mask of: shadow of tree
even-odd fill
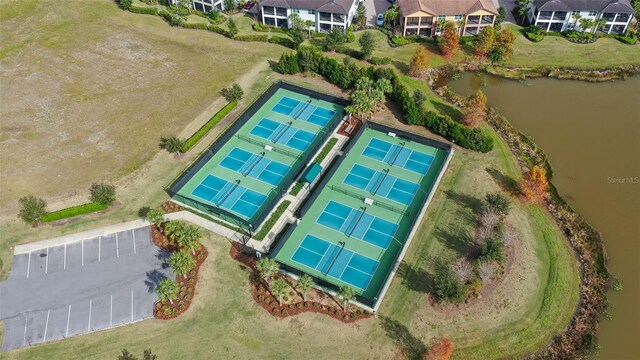
[[[448,198],[461,205],[472,209],[474,213],[478,213],[482,207],[482,200],[476,197],[465,194],[453,190],[449,190],[445,192]]]
[[[408,74],[408,70],[409,68],[408,64],[405,63],[400,61],[393,61],[391,62],[392,66],[393,66],[403,74]]]
[[[159,282],[167,278],[167,276],[163,273],[157,270],[152,270],[154,271],[150,271],[146,272],[147,279],[145,280],[145,284],[147,287],[148,292],[151,293],[155,291],[159,284]]]
[[[397,321],[385,316],[379,316],[380,323],[387,336],[391,338],[397,346],[399,346],[409,359],[421,359],[427,348],[425,344],[418,338],[413,335],[406,326]]]
[[[465,230],[458,227],[453,228],[449,227],[440,227],[436,229],[435,234],[436,238],[444,245],[457,252],[460,256],[465,256],[475,250],[475,245],[473,241],[473,237]]]
[[[514,179],[510,177],[505,175],[497,169],[493,168],[486,168],[487,173],[491,176],[501,189],[506,192],[515,196],[520,195],[520,188],[518,182]]]
[[[414,269],[404,261],[400,263],[397,272],[398,276],[402,279],[401,283],[409,289],[415,291],[425,293],[433,293],[433,283],[430,274],[426,271],[420,268]]]
[[[431,104],[436,108],[436,110],[442,114],[446,115],[457,121],[461,120],[463,116],[463,113],[459,110],[452,106],[436,100],[430,100]]]
[[[270,60],[268,60],[269,66],[271,70],[277,73],[280,73],[280,71],[278,67],[278,61]]]
[[[159,250],[158,250],[156,254],[156,258],[162,261],[162,266],[161,264],[162,269],[167,269],[169,266],[167,262],[168,258],[169,258],[170,254],[168,251],[161,249]]]

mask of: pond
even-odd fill
[[[637,358],[640,354],[637,343],[640,332],[640,273],[640,251],[640,77],[615,82],[593,83],[545,78],[522,81],[508,80],[483,74],[463,73],[461,79],[451,81],[447,86],[466,96],[480,88],[486,95],[489,105],[497,107],[517,129],[532,137],[550,159],[554,173],[553,182],[564,199],[596,228],[603,233],[611,273],[622,277],[624,290],[610,293],[610,300],[614,307],[611,320],[603,320],[598,335],[602,349],[592,358],[599,359]]]

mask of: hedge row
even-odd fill
[[[335,145],[337,143],[338,139],[334,137],[330,139],[328,143],[323,147],[321,151],[315,159],[314,162],[318,163],[319,165],[324,160],[331,150]]]
[[[50,222],[73,217],[85,214],[104,210],[108,208],[108,205],[104,205],[99,203],[91,202],[93,203],[89,203],[77,206],[71,207],[48,213],[42,217],[42,222]]]
[[[355,84],[356,80],[362,77],[368,77],[374,80],[381,78],[386,78],[392,83],[392,91],[389,98],[396,102],[400,107],[404,121],[411,125],[423,125],[431,131],[448,139],[463,147],[480,152],[489,152],[493,147],[493,139],[480,129],[470,128],[456,122],[447,116],[443,116],[433,112],[424,112],[416,103],[408,89],[401,81],[397,73],[392,68],[358,67],[354,62],[348,61],[341,63],[334,59],[326,57],[315,48],[311,47],[300,47],[296,53],[291,54],[283,53],[277,66],[281,72],[289,74],[301,72],[313,72],[322,76],[330,82],[339,86],[344,89],[351,89]]]
[[[128,8],[129,11],[133,13],[139,14],[158,15],[158,11],[156,7],[142,7],[132,6]]]
[[[180,26],[186,28],[193,29],[208,30],[208,28],[207,24],[203,23],[197,23],[181,22]]]
[[[270,41],[268,35],[238,35],[234,37],[234,40],[243,41],[254,41],[266,42]]]
[[[271,230],[275,224],[280,218],[286,209],[287,209],[291,202],[285,199],[271,215],[269,219],[265,222],[258,232],[255,234],[254,239],[259,240],[263,240],[266,236]]]
[[[268,25],[264,25],[261,23],[253,23],[252,27],[254,31],[265,32],[283,33],[287,33],[289,31],[286,29],[282,28]]]
[[[203,137],[216,125],[231,111],[237,106],[237,102],[233,101],[226,105],[220,110],[208,121],[197,131],[190,137],[186,140],[184,148],[184,152],[186,152],[191,148]]]

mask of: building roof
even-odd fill
[[[616,13],[634,13],[634,11],[628,0],[535,0],[534,4],[537,9],[541,11],[592,11]]]
[[[398,1],[400,13],[405,16],[421,11],[438,16],[457,15],[462,15],[472,13],[480,10],[484,10],[496,14],[498,14],[497,10],[491,0],[400,0]]]
[[[264,0],[260,2],[260,6],[269,6],[293,9],[300,9],[313,10],[332,13],[343,14],[348,14],[351,8],[356,0]]]

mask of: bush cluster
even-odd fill
[[[386,65],[391,63],[391,58],[387,57],[372,57],[368,60],[371,64],[376,65]]]
[[[226,30],[218,26],[214,25],[209,25],[208,30],[222,35],[229,38],[232,38],[231,34]]]
[[[296,49],[297,47],[296,43],[294,43],[291,39],[277,36],[274,36],[270,38],[269,37],[268,42],[271,43],[278,44],[292,49]]]
[[[254,23],[252,26],[253,30],[261,32],[285,33],[289,31],[286,29],[269,25],[264,25],[261,23]]]
[[[185,28],[193,29],[208,30],[208,28],[207,24],[203,23],[197,23],[181,22],[180,25],[181,26]]]
[[[197,131],[193,135],[187,139],[183,148],[183,152],[187,151],[191,148],[203,137],[216,125],[231,111],[237,106],[237,102],[233,101],[226,105],[219,111]]]
[[[130,12],[139,14],[158,15],[158,11],[156,7],[144,7],[130,6],[128,9]]]
[[[368,77],[374,80],[381,78],[387,78],[391,83],[393,89],[389,96],[400,106],[404,120],[411,125],[424,125],[433,132],[446,138],[466,148],[481,152],[489,152],[493,147],[493,139],[481,130],[466,127],[456,122],[447,116],[440,115],[431,111],[424,113],[405,85],[401,83],[400,79],[396,72],[388,68],[360,67],[346,58],[342,64],[336,60],[325,56],[314,47],[300,47],[296,53],[283,53],[278,64],[278,68],[282,73],[291,74],[302,72],[314,72],[324,77],[330,82],[339,86],[344,89],[349,89],[353,87],[357,78]]]

